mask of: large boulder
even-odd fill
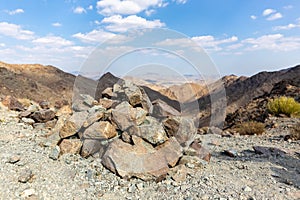
[[[107,148],[107,142],[99,140],[89,139],[83,139],[83,142],[81,152],[81,156],[85,158],[91,156],[96,155],[94,154],[99,154],[100,159],[105,152]]]
[[[163,124],[169,137],[170,137],[174,136],[181,145],[183,147],[189,147],[189,146],[194,140],[197,133],[197,129],[194,124],[194,122],[192,119],[185,117],[175,117],[171,116],[163,121]]]
[[[60,137],[62,138],[66,138],[75,135],[81,129],[84,122],[85,122],[88,115],[88,113],[87,111],[83,111],[81,112],[74,112],[72,116],[67,120],[66,120],[64,124],[60,130]]]
[[[94,123],[86,129],[83,133],[83,139],[87,139],[102,140],[106,140],[115,137],[117,134],[116,128],[113,125],[106,121],[99,121],[101,122],[96,122]]]
[[[134,145],[131,145],[122,141],[123,140],[118,139],[112,142],[103,156],[102,160],[102,164],[108,169],[124,178],[128,179],[132,177],[136,177],[145,180],[156,180],[166,176],[170,166],[174,166],[182,155],[180,146],[176,139],[172,138],[167,142],[163,145],[158,148],[154,148],[148,143],[143,140],[143,139],[136,136],[133,136]]]
[[[150,143],[154,145],[156,145],[164,143],[168,138],[163,126],[163,125],[154,118],[149,116],[147,116],[145,120],[142,124],[137,126],[133,126],[128,129],[128,133],[131,135],[136,135],[144,139]]]
[[[141,108],[133,108],[129,103],[125,101],[120,104],[114,109],[112,111],[112,119],[116,124],[120,130],[124,131],[130,127],[135,125],[139,125],[143,123],[146,118],[147,112]]]

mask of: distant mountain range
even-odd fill
[[[54,104],[57,101],[62,101],[66,100],[71,104],[74,85],[79,86],[75,90],[90,94],[99,99],[102,91],[107,87],[112,87],[114,83],[118,82],[120,79],[110,73],[106,73],[98,80],[94,80],[81,76],[77,76],[62,71],[52,66],[46,66],[35,64],[9,64],[0,62],[0,98],[8,95],[12,95],[18,98],[27,98],[38,102],[43,100],[47,100]],[[248,105],[261,99],[269,98],[273,96],[284,95],[293,96],[296,100],[300,101],[300,65],[290,68],[273,72],[262,72],[250,77],[238,77],[234,75],[226,76],[220,80],[225,88],[227,103],[227,119],[233,120],[235,114],[237,119],[237,111],[245,110]],[[170,87],[160,87],[156,84],[152,85],[142,80],[142,86],[148,94],[152,101],[156,99],[161,99],[179,111],[184,104],[186,114],[196,112],[193,110],[189,110],[189,104],[198,103],[200,114],[199,121],[201,126],[208,125],[210,118],[210,96],[206,86],[199,83],[183,83],[179,85],[174,85]],[[210,87],[214,87],[215,83],[211,83]],[[163,82],[166,80],[158,80],[157,81]],[[224,125],[230,126],[229,122]],[[177,100],[181,100],[180,104]]]

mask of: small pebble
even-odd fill
[[[26,170],[22,172],[20,176],[18,177],[18,181],[22,183],[26,183],[27,182],[31,179],[33,175],[31,170],[27,169]]]
[[[249,186],[245,186],[243,189],[243,191],[247,192],[251,192],[252,190]]]

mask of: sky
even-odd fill
[[[128,38],[127,31],[146,28],[154,29],[161,28],[169,31],[160,31],[163,37],[159,36],[155,39],[161,39],[177,45],[176,52],[180,52],[180,48],[184,48],[182,41],[175,38],[167,39],[173,34],[177,33],[200,46],[210,58],[221,75],[232,74],[249,76],[261,71],[271,71],[294,66],[300,63],[300,0],[253,0],[249,1],[233,0],[222,1],[218,0],[0,0],[0,61],[11,63],[37,63],[47,65],[52,65],[69,72],[79,71],[94,50],[103,44],[114,41],[113,48],[133,50],[127,47],[133,43],[124,43]],[[178,71],[186,69],[182,63],[173,61],[168,64],[177,65]],[[131,54],[127,60],[132,60],[139,58],[146,61],[140,54]],[[122,70],[122,62],[119,62],[115,70]],[[169,63],[163,63],[164,58],[155,62],[161,65],[165,65]],[[157,44],[164,41],[151,41]],[[105,57],[107,53],[100,56]],[[173,56],[168,56],[170,60]]]

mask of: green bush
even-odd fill
[[[270,100],[267,105],[267,108],[270,113],[275,115],[277,116],[281,114],[283,114],[289,117],[295,117],[300,116],[300,103],[298,103],[294,98],[282,96],[281,97]]]
[[[260,135],[264,133],[265,129],[265,125],[263,123],[251,121],[249,122],[244,122],[240,124],[235,127],[235,131],[236,131],[241,135]]]

